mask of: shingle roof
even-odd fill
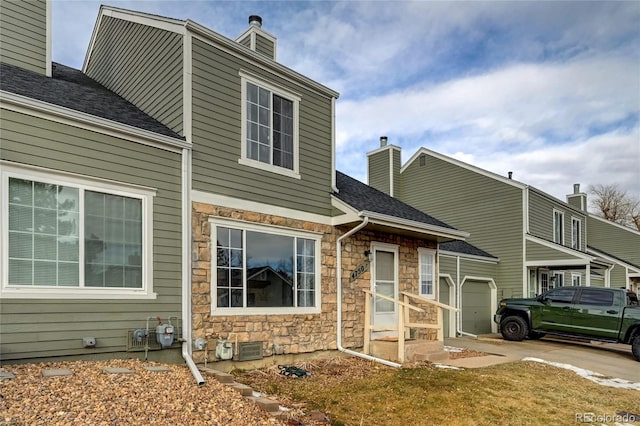
[[[587,244],[587,248],[602,254],[606,256],[627,264],[636,268],[640,269],[640,266],[618,256],[613,255],[596,247],[588,245]]]
[[[475,256],[497,259],[496,257],[476,247],[465,241],[456,240],[440,243],[439,248],[444,251],[448,251],[456,253],[465,254]]]
[[[393,217],[455,230],[455,228],[411,206],[374,188],[367,185],[345,174],[338,171],[336,174],[336,184],[339,192],[334,195],[339,199],[359,211],[369,211]]]
[[[6,91],[85,113],[170,137],[185,139],[126,100],[103,86],[80,71],[54,62],[52,66],[52,78],[7,64],[0,64],[0,89]]]

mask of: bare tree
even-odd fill
[[[640,230],[640,200],[628,195],[625,191],[620,189],[617,185],[613,184],[605,185],[599,184],[590,186],[589,192],[592,196],[590,201],[591,207],[595,210],[597,214],[607,220],[614,222]]]

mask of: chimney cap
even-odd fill
[[[248,21],[250,25],[254,25],[260,27],[262,26],[262,18],[258,15],[250,15]]]
[[[388,137],[386,136],[380,136],[380,147],[382,147],[386,146],[388,141]]]
[[[512,179],[513,175],[513,173],[514,172],[510,171],[508,173],[508,179]]]
[[[580,185],[579,183],[575,183],[573,186],[574,194],[579,194],[580,192]]]

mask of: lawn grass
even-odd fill
[[[306,378],[293,378],[280,375],[275,367],[259,372],[236,372],[238,381],[251,385],[254,389],[278,400],[283,404],[298,408],[291,413],[305,418],[305,413],[316,410],[326,414],[334,425],[556,425],[576,424],[576,416],[586,412],[602,416],[613,416],[621,412],[640,413],[640,392],[603,386],[580,377],[572,372],[536,362],[517,362],[476,369],[455,370],[437,368],[429,364],[400,369],[394,369],[357,358],[342,358],[303,365],[312,375]],[[599,424],[614,424],[613,420]]]

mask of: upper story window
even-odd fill
[[[320,237],[317,235],[229,221],[212,221],[212,240],[215,244],[214,258],[212,264],[212,312],[224,315],[232,313],[243,314],[256,314],[315,313],[320,312]]]
[[[435,274],[436,270],[435,263],[435,252],[436,251],[422,248],[418,248],[419,256],[420,280],[420,295],[431,299],[435,299],[435,281],[436,277]]]
[[[248,74],[241,72],[242,96],[242,154],[240,163],[292,177],[299,178],[298,116],[300,97]]]
[[[564,213],[558,210],[554,210],[553,215],[553,242],[560,244],[564,244]]]
[[[577,218],[572,217],[572,248],[576,250],[580,250],[581,248],[581,220]]]
[[[93,182],[85,183],[69,177],[38,173],[34,176],[9,172],[3,172],[3,212],[9,219],[3,223],[3,258],[2,295],[12,297],[88,297],[122,295],[151,297],[150,264],[151,248],[146,239],[150,232],[150,193],[133,193],[129,187],[124,191],[110,183],[102,187]]]

